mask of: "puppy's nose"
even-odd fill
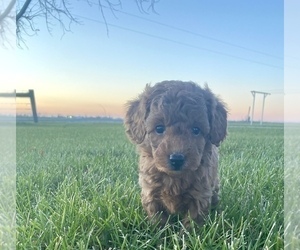
[[[175,153],[173,154],[171,154],[169,159],[170,163],[171,169],[177,171],[181,170],[181,169],[184,163],[185,159],[185,158],[183,154]]]

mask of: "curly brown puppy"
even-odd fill
[[[165,224],[170,214],[184,215],[183,224],[189,228],[189,217],[201,225],[211,206],[215,206],[218,202],[219,181],[218,176],[218,146],[225,137],[227,132],[227,112],[224,104],[212,93],[208,87],[202,88],[193,82],[171,81],[163,81],[153,86],[147,85],[143,93],[135,100],[128,103],[128,108],[125,118],[126,133],[134,144],[136,144],[140,154],[139,173],[139,182],[141,189],[142,204],[150,218],[160,218],[161,225]]]

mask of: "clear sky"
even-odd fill
[[[104,9],[108,26],[108,34],[98,7],[87,5],[84,1],[74,2],[72,13],[81,21],[82,25],[71,25],[72,32],[63,35],[58,23],[54,28],[51,36],[47,30],[42,19],[36,20],[39,31],[37,36],[26,37],[26,46],[21,49],[1,49],[1,80],[5,80],[0,89],[23,91],[34,88],[36,97],[38,113],[48,115],[107,115],[115,117],[123,117],[127,100],[134,98],[142,91],[146,83],[154,83],[164,80],[191,80],[203,85],[206,81],[210,88],[227,103],[230,120],[241,120],[246,118],[252,102],[251,90],[262,91],[271,93],[266,99],[264,121],[283,121],[284,77],[284,35],[284,10],[283,1],[279,0],[250,1],[230,0],[223,1],[217,0],[204,1],[194,0],[189,1],[169,0],[161,0],[155,6],[156,13],[141,13],[134,1],[123,1],[122,8],[113,15],[108,9]],[[263,95],[256,95],[254,120],[260,120]]]

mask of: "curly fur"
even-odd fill
[[[143,93],[135,100],[129,102],[125,120],[125,126],[126,132],[131,141],[136,144],[140,154],[139,169],[139,182],[141,189],[142,204],[150,218],[159,218],[162,225],[166,222],[170,214],[179,214],[184,216],[183,223],[187,228],[189,224],[189,217],[201,225],[211,206],[216,206],[218,199],[219,184],[218,171],[218,147],[221,141],[225,138],[227,130],[227,112],[225,106],[210,90],[207,86],[203,88],[192,82],[172,81],[164,81],[153,86],[147,85]],[[179,169],[171,167],[170,160],[173,154],[182,157],[182,162]],[[158,125],[160,127],[164,131],[159,131]]]

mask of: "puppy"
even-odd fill
[[[155,220],[159,219],[161,226],[165,224],[170,214],[177,214],[183,217],[183,225],[189,228],[190,218],[201,225],[211,206],[216,206],[218,202],[219,181],[218,174],[218,147],[227,134],[227,112],[224,104],[212,93],[208,87],[202,88],[193,82],[171,81],[163,81],[152,86],[147,85],[143,93],[135,100],[129,102],[124,122],[127,135],[132,142],[136,144],[140,155],[139,166],[139,183],[141,187],[141,194],[142,204],[149,217]]]

